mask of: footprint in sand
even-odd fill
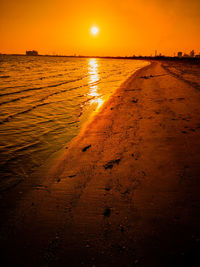
[[[104,166],[105,169],[112,169],[115,163],[116,164],[118,165],[121,159],[119,157],[118,159],[107,162]]]

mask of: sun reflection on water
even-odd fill
[[[88,66],[88,72],[90,76],[89,77],[90,81],[89,82],[90,90],[88,94],[88,95],[92,97],[91,102],[90,100],[91,105],[92,103],[96,103],[97,104],[97,108],[98,110],[103,103],[103,100],[99,94],[98,91],[98,83],[100,79],[99,77],[98,70],[98,60],[93,58],[91,59],[89,59]]]

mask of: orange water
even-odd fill
[[[7,56],[0,55],[0,157],[1,181],[13,179],[17,182],[23,179],[29,179],[30,175],[46,163],[48,159],[54,153],[62,149],[72,138],[78,134],[81,126],[88,118],[91,114],[101,106],[122,82],[138,69],[148,64],[147,62],[143,61],[115,59],[89,59],[58,57],[51,57]]]

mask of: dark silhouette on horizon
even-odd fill
[[[34,50],[30,50],[32,51],[26,51],[26,55],[29,56],[38,56],[38,51]]]

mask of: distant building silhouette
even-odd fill
[[[38,56],[38,51],[34,50],[30,50],[32,51],[26,51],[26,55],[29,56]]]
[[[178,52],[177,55],[178,57],[182,57],[183,53],[182,52]]]
[[[195,55],[195,53],[193,49],[190,53],[190,57],[194,57]]]

